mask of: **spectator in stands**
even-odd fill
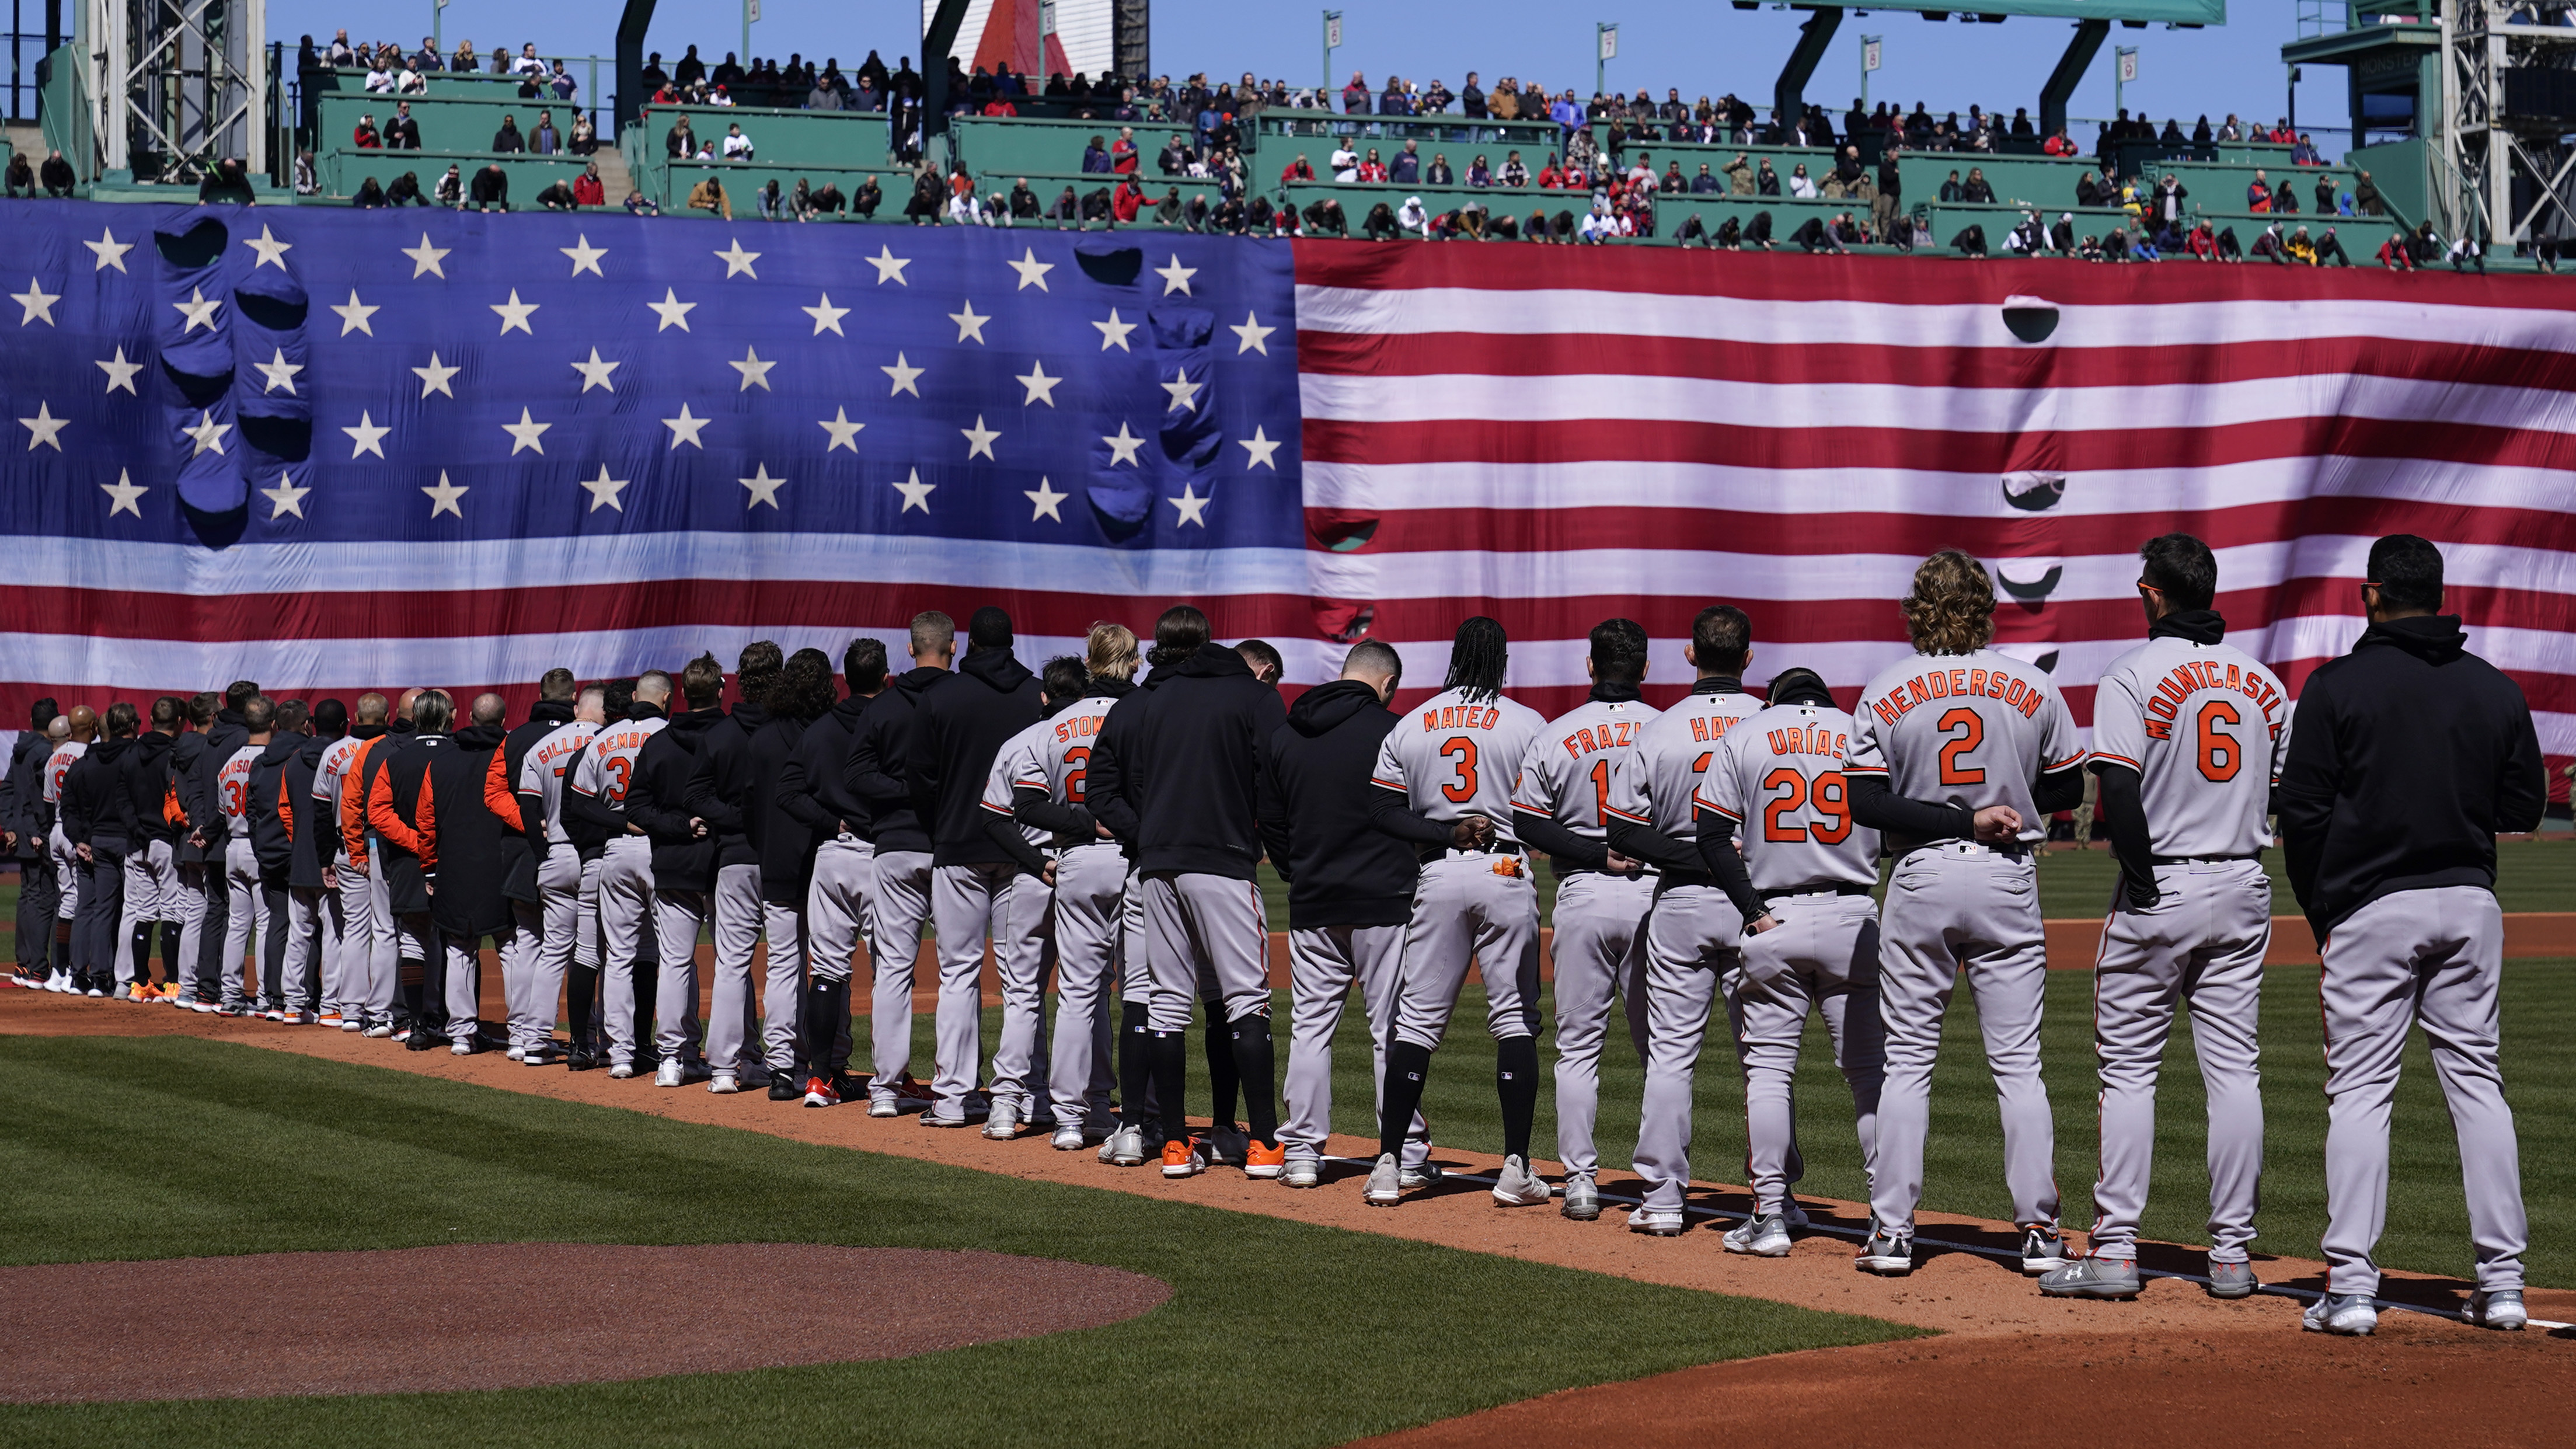
[[[1118,224],[1133,223],[1145,204],[1145,195],[1135,175],[1121,175],[1111,198],[1111,211],[1114,222]]]
[[[579,202],[571,185],[561,180],[555,180],[539,192],[537,200],[542,209],[553,211],[571,211],[577,209]]]
[[[1774,231],[1772,214],[1765,210],[1756,213],[1751,222],[1742,228],[1740,235],[1743,245],[1750,247],[1759,247],[1767,252],[1774,247]],[[1720,236],[1723,242],[1725,233],[1722,227]],[[1727,225],[1733,226],[1733,219],[1729,218]]]
[[[1445,153],[1436,153],[1430,166],[1423,174],[1423,184],[1439,187],[1456,185],[1456,177],[1445,157]]]
[[[1346,237],[1348,233],[1346,218],[1337,200],[1326,197],[1308,205],[1303,212],[1304,231],[1309,235],[1339,237]]]
[[[1995,202],[1995,195],[1981,168],[1972,167],[1962,190],[1962,199],[1968,203],[1989,204]]]
[[[872,219],[883,203],[883,193],[876,177],[870,174],[853,192],[849,205],[852,213],[864,219]],[[837,199],[837,187],[827,182],[822,194]]]
[[[385,149],[404,150],[418,150],[422,148],[418,123],[412,115],[408,101],[400,101],[384,129],[382,142]]]
[[[2256,238],[2248,254],[2253,259],[2270,261],[2276,264],[2286,265],[2289,260],[2289,253],[2279,223],[2271,223]]]
[[[301,150],[296,153],[292,174],[293,193],[298,196],[311,196],[320,193],[314,153],[309,150]]]
[[[1901,143],[1892,135],[1885,143],[1875,180],[1875,195],[1871,200],[1871,223],[1873,234],[1885,241],[1896,234],[1896,220],[1902,208]]]
[[[697,139],[690,127],[689,118],[684,112],[676,117],[674,124],[666,134],[665,140],[666,158],[678,160],[693,158],[698,148]]]
[[[509,209],[507,197],[508,181],[506,172],[496,163],[487,163],[472,179],[469,202],[473,208],[485,212],[498,211],[506,213]]]
[[[558,102],[568,103],[575,99],[579,91],[578,84],[568,71],[564,60],[559,58],[552,62],[552,73],[548,81],[547,90]]]
[[[1470,119],[1486,119],[1489,114],[1486,95],[1479,83],[1478,72],[1469,71],[1458,94],[1462,115]]]
[[[756,208],[761,220],[773,222],[788,219],[789,205],[777,179],[773,176],[755,192]]]
[[[1560,189],[1566,184],[1564,172],[1560,170],[1554,157],[1550,156],[1544,162],[1536,180],[1536,185],[1541,189]]]
[[[1417,140],[1407,139],[1391,166],[1387,170],[1386,179],[1400,185],[1414,185],[1420,182],[1420,162]]]
[[[1951,169],[1938,191],[1938,200],[1945,205],[1965,201],[1964,187],[1957,169]],[[2079,181],[2079,204],[2082,204],[2083,190]]]
[[[1814,180],[1810,177],[1805,163],[1799,162],[1794,165],[1788,184],[1788,192],[1791,197],[1803,199],[1817,199],[1819,192]]]
[[[2313,192],[2315,199],[2315,212],[2322,217],[2337,214],[2338,186],[2333,176],[2321,174],[2316,181]]]
[[[716,174],[708,173],[691,189],[686,203],[689,209],[706,211],[731,221],[730,199]]]
[[[328,51],[328,64],[335,68],[350,68],[359,64],[348,39],[347,30],[343,28],[337,31]]]
[[[1951,244],[1963,257],[1984,258],[1989,255],[1987,241],[1981,225],[1972,223],[1955,234]]]
[[[587,164],[583,173],[572,182],[572,191],[577,205],[595,207],[605,205],[604,180],[595,159]]]
[[[1107,174],[1113,169],[1111,161],[1101,136],[1095,135],[1090,138],[1081,159],[1079,169],[1083,174]]]
[[[2052,157],[2070,157],[2078,154],[2078,148],[2062,127],[2044,142],[2042,148],[2043,153]]]
[[[904,215],[916,226],[935,224],[945,205],[947,190],[935,173],[926,166],[916,173],[912,193],[905,205]]]
[[[353,145],[359,149],[380,149],[383,144],[383,139],[372,115],[363,115],[353,133]]]
[[[1080,216],[1080,205],[1074,186],[1066,185],[1048,210],[1044,219],[1060,226],[1068,223],[1079,224]]]
[[[1842,254],[1845,249],[1823,222],[1810,216],[1793,231],[1791,238],[1804,252],[1811,254],[1819,252]]]
[[[415,69],[406,61],[398,64],[396,71],[396,93],[404,95],[421,95],[426,93],[426,76],[422,71]]]
[[[545,65],[537,53],[536,47],[532,41],[523,44],[521,54],[511,66],[512,72],[524,75],[533,75],[542,77],[545,73]]]
[[[1362,73],[1354,71],[1350,83],[1341,91],[1342,107],[1345,114],[1359,115],[1369,113],[1373,99],[1373,93],[1366,83]]]
[[[2207,220],[2203,218],[2192,227],[2182,249],[2188,256],[2199,261],[2214,261],[2218,259],[2218,252],[2215,236]]]
[[[2285,239],[2284,248],[2290,262],[2294,264],[2312,266],[2317,265],[2317,250],[2306,228],[2301,226],[2294,229],[2291,235]]]
[[[1139,169],[1139,149],[1134,139],[1132,127],[1122,127],[1117,140],[1110,147],[1110,168],[1113,172],[1132,175]]]
[[[364,87],[367,92],[389,94],[395,91],[397,80],[389,68],[381,61],[370,61]]]
[[[426,207],[431,203],[422,190],[415,171],[407,171],[384,190],[385,204],[391,207],[416,206]]]
[[[1025,177],[1020,177],[1007,197],[1007,214],[1015,221],[1035,221],[1041,218],[1042,206]]]
[[[1517,150],[1511,150],[1497,176],[1500,185],[1512,188],[1526,188],[1529,184],[1530,176],[1526,166]]]
[[[578,156],[590,156],[596,153],[598,146],[595,128],[587,112],[576,112],[573,117],[566,148],[569,153]]]
[[[386,193],[374,176],[367,176],[352,199],[353,207],[363,209],[377,209],[388,205]]]
[[[522,153],[527,150],[525,139],[517,127],[514,116],[505,114],[501,127],[495,134],[490,149],[497,153]]]
[[[2381,193],[2367,170],[2357,172],[2353,194],[2356,207],[2360,214],[2366,216],[2377,216],[2384,213]]]
[[[535,130],[530,137],[529,150],[532,155],[558,155],[563,149],[560,135],[556,129],[550,111],[541,110]]]
[[[2417,266],[2408,234],[2401,230],[2394,230],[2383,242],[2377,253],[2377,261],[2386,270],[2398,272],[2412,272]]]
[[[1365,239],[1376,241],[1391,241],[1399,239],[1401,233],[1392,208],[1382,201],[1375,204],[1365,217],[1362,226],[1362,234]]]
[[[658,204],[639,189],[630,191],[622,204],[630,215],[643,216],[659,216]]]
[[[1777,197],[1782,195],[1781,180],[1773,168],[1770,159],[1766,157],[1759,162],[1755,177],[1755,193],[1760,196]]]
[[[1365,183],[1383,183],[1389,181],[1389,171],[1380,159],[1377,148],[1368,148],[1366,156],[1358,168],[1358,180]]]
[[[2310,135],[2301,133],[2293,149],[2292,158],[2294,165],[2321,166],[2326,164],[2324,157],[2314,143]]]
[[[729,123],[727,133],[722,142],[722,159],[731,162],[748,162],[755,158],[755,149],[751,139],[743,134],[738,123]]]
[[[2275,188],[2271,200],[2270,211],[2274,213],[2295,214],[2300,210],[2295,191],[2289,178],[2285,177]]]
[[[2315,247],[2315,265],[2321,266],[2332,265],[2347,267],[2352,265],[2350,258],[2340,241],[2333,226],[2328,226],[2317,240]]]
[[[1406,116],[1412,113],[1411,101],[1403,82],[1390,74],[1384,91],[1378,96],[1377,113],[1383,116]]]
[[[2113,192],[2104,179],[2098,178],[2092,170],[2085,170],[2079,178],[2075,190],[2076,205],[2080,208],[2095,208],[2110,204],[2114,198]]]

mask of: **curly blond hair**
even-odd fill
[[[1091,626],[1086,639],[1086,666],[1091,676],[1131,679],[1139,666],[1138,640],[1131,630],[1113,622],[1101,621]]]
[[[1947,548],[1930,555],[1917,569],[1910,594],[1901,603],[1911,640],[1918,653],[1930,655],[1963,655],[1984,647],[1992,639],[1995,602],[1992,580],[1986,570],[1971,554]]]

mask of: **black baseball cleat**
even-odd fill
[[[802,1084],[804,1075],[794,1071],[772,1070],[767,1091],[768,1098],[773,1101],[799,1101],[804,1095]]]
[[[593,1051],[577,1049],[567,1054],[566,1063],[569,1072],[581,1072],[599,1069],[603,1064],[601,1058]]]

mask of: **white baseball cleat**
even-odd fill
[[[2527,1326],[2528,1320],[2522,1291],[2517,1289],[2502,1289],[2472,1293],[2465,1314],[2466,1321],[2473,1325],[2500,1331],[2521,1331]]]
[[[1531,1171],[1525,1157],[1507,1156],[1492,1192],[1493,1199],[1501,1206],[1543,1206],[1552,1198],[1548,1184]]]
[[[2309,1305],[2302,1315],[2303,1330],[2346,1336],[2368,1336],[2375,1332],[2378,1311],[2368,1295],[2328,1293]]]
[[[1777,1258],[1787,1256],[1791,1247],[1791,1235],[1784,1215],[1778,1212],[1757,1215],[1722,1234],[1723,1249],[1730,1253]]]

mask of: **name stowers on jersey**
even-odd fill
[[[1550,818],[1579,837],[1596,842],[1606,840],[1606,814],[1618,762],[1633,754],[1646,726],[1659,714],[1641,700],[1589,700],[1548,725],[1523,762],[1513,801],[1515,809]]]
[[[1405,712],[1383,741],[1372,773],[1375,785],[1404,793],[1411,809],[1434,821],[1454,821],[1474,813],[1494,822],[1497,846],[1518,848],[1511,799],[1528,753],[1545,728],[1545,720],[1532,709],[1500,696],[1469,696],[1462,691],[1448,690]]]
[[[1091,694],[1076,701],[1042,722],[1027,748],[1018,753],[1011,782],[1011,790],[1026,788],[1044,790],[1055,805],[1086,806],[1085,788],[1092,745],[1117,697]],[[1067,838],[1055,842],[1066,848],[1092,843]]]
[[[1685,842],[1695,839],[1693,797],[1717,750],[1740,721],[1760,710],[1760,702],[1738,689],[1689,694],[1653,720],[1642,733],[1638,748],[1614,773],[1609,809],[1612,814]]]
[[[1962,655],[1914,656],[1880,672],[1865,688],[1853,713],[1855,727],[1844,774],[1886,776],[1891,792],[1905,798],[1964,806],[1973,811],[1995,806],[2011,806],[2023,822],[2017,839],[2030,844],[2045,839],[2046,825],[2034,803],[2033,788],[2038,776],[2078,765],[2086,755],[2061,697],[2038,668],[1989,649]],[[1901,851],[1925,842],[1891,838],[1890,846]]]
[[[2118,658],[2102,675],[2095,699],[2092,754],[2097,760],[2132,767],[2141,775],[2141,801],[2154,855],[2176,857],[2250,856],[2270,843],[2265,823],[2271,787],[2278,779],[2288,745],[2290,721],[2284,688],[2274,674],[2233,646],[2160,636]]]
[[[1734,727],[1700,781],[1695,804],[1739,825],[1740,851],[1756,893],[1768,896],[1846,884],[1873,885],[1877,880],[1878,833],[1853,821],[1844,771],[1854,719],[1836,708],[1812,705],[1784,705],[1764,709]]]

